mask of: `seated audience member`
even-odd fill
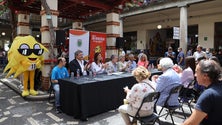
[[[106,66],[106,65],[102,63],[102,57],[101,53],[95,53],[94,56],[94,62],[92,62],[91,67],[92,72],[94,69],[98,75],[99,74],[104,73]]]
[[[151,74],[147,69],[142,66],[138,66],[132,73],[135,78],[139,82],[135,84],[134,85],[131,89],[131,90],[127,87],[123,88],[127,95],[126,94],[126,99],[128,103],[128,104],[121,105],[118,109],[121,115],[124,120],[126,125],[130,125],[132,124],[128,115],[135,116],[136,113],[145,95],[147,95],[147,94],[155,91],[155,87],[153,86],[151,80],[150,82],[149,78]],[[139,113],[141,117],[142,116],[148,116],[152,114],[154,110],[154,103],[150,102],[152,103],[145,103],[142,107]]]
[[[196,71],[195,76],[198,82],[198,84],[205,86],[207,89],[202,93],[197,101],[197,102],[191,115],[183,124],[184,125],[222,125],[222,118],[221,120],[222,112],[222,82],[220,81],[221,77],[221,68],[219,64],[212,60],[201,60],[196,67]]]
[[[141,49],[140,52],[137,57],[138,57],[138,59],[139,61],[141,57],[144,53],[144,50]]]
[[[139,59],[138,63],[136,64],[139,66],[145,66],[143,67],[148,68],[149,62],[147,59],[147,56],[144,54],[142,54]]]
[[[127,70],[129,66],[129,65],[125,60],[125,55],[120,55],[119,57],[118,68],[119,66],[119,71],[123,72],[127,71]]]
[[[133,71],[137,66],[136,62],[135,61],[134,56],[135,55],[131,54],[127,57],[129,57],[129,62],[128,60],[130,70]]]
[[[181,77],[181,84],[185,87],[183,88],[187,88],[190,82],[192,82],[194,79],[194,74],[196,66],[195,62],[195,58],[193,56],[189,56],[185,58],[185,68],[182,72]],[[190,87],[191,89],[191,86]]]
[[[55,91],[55,101],[56,111],[57,113],[61,113],[60,104],[60,88],[58,83],[59,81],[57,80],[64,78],[68,78],[69,76],[68,72],[65,66],[66,65],[66,61],[64,57],[59,57],[58,60],[58,65],[53,68],[52,71],[51,76],[51,80],[52,86]]]
[[[216,55],[215,55],[218,59],[220,63],[221,67],[222,65],[222,49],[219,49]]]
[[[172,47],[168,47],[168,51],[166,53],[165,51],[164,57],[170,57],[168,58],[172,59],[173,63],[176,63],[176,53],[174,52]]]
[[[181,71],[181,76],[180,74],[181,79],[181,83],[183,86],[183,87],[180,92],[180,97],[182,97],[182,101],[186,102],[189,100],[187,100],[188,98],[186,97],[191,97],[195,96],[197,98],[199,96],[197,92],[192,89],[194,86],[195,85],[190,86],[192,85],[188,85],[193,82],[194,82],[194,74],[196,65],[195,60],[196,59],[192,56],[189,56],[185,58],[185,69]]]
[[[196,64],[197,64],[202,60],[206,60],[206,57],[200,57],[196,60]]]
[[[219,59],[215,56],[210,56],[212,57],[208,59],[211,60],[213,60],[219,64],[220,66],[220,62]]]
[[[110,69],[112,73],[113,72],[117,72],[118,70],[118,56],[116,55],[111,55],[111,61],[107,62],[106,66],[107,64],[107,69]]]
[[[183,70],[179,65],[176,64],[171,68],[175,71],[179,74],[180,77],[181,75]]]
[[[174,65],[172,60],[170,58],[166,57],[165,57],[160,60],[158,67],[160,67],[163,72],[163,74],[159,76],[156,75],[152,76],[152,81],[156,83],[156,91],[160,92],[160,96],[157,102],[157,105],[162,106],[164,106],[166,99],[169,95],[170,90],[174,87],[177,86],[179,86],[181,81],[180,82],[180,78],[177,72],[172,69],[173,65]],[[178,96],[180,94],[173,94],[170,98],[168,102],[169,107],[170,106],[174,106],[179,105]]]
[[[201,85],[200,86],[197,82],[194,87],[195,90],[197,94],[195,95],[197,95],[195,99],[196,100],[197,100],[199,96],[205,89],[205,87]],[[202,60],[206,60],[206,57],[201,57],[197,59],[196,64],[197,64]]]
[[[159,57],[156,61],[156,66],[159,71],[161,71],[161,67],[159,65],[160,60],[164,57]]]
[[[206,58],[208,59],[212,57],[212,53],[210,48],[207,48],[205,54],[206,52]]]
[[[81,50],[77,50],[75,53],[75,59],[72,60],[69,65],[70,71],[70,72],[74,72],[74,76],[77,76],[77,70],[79,70],[79,75],[82,76],[84,72],[86,75],[86,71],[90,68],[90,66],[87,61],[84,60],[83,56],[83,52]]]

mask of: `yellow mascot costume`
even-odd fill
[[[21,36],[17,36],[14,40],[8,52],[8,63],[4,70],[4,72],[9,71],[6,76],[7,77],[8,77],[13,74],[14,74],[14,78],[15,78],[22,73],[23,73],[23,83],[24,87],[23,89],[22,96],[28,96],[29,94],[33,95],[37,95],[39,93],[38,92],[34,90],[34,83],[35,69],[40,68],[42,64],[43,60],[43,52],[46,51],[48,52],[48,50],[41,44],[36,41],[34,37],[30,36],[26,36],[22,37]],[[28,90],[28,80],[30,83],[30,90]]]

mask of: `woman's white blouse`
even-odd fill
[[[148,83],[146,83],[148,81],[151,86],[152,85],[151,81],[147,80],[146,79],[146,82],[143,82],[135,84],[130,91],[130,93],[129,91],[126,98],[130,105],[131,104],[133,107],[138,108],[139,108],[140,104],[141,104],[143,99],[145,95],[148,95],[148,93],[154,92],[154,89],[151,88],[148,84]],[[149,103],[144,103],[144,104],[141,109],[142,110],[151,110],[153,108],[154,104],[153,102]]]
[[[92,62],[91,66],[91,70],[96,70],[96,73],[99,74],[104,73],[105,69],[103,68],[102,67],[102,63],[98,64],[98,65],[94,62]]]

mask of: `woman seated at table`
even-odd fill
[[[129,66],[129,62],[128,64],[125,60],[125,55],[120,55],[119,58],[118,67],[120,72],[124,72],[128,70]]]
[[[148,68],[149,62],[147,59],[147,56],[144,54],[143,53],[139,59],[138,63],[137,64],[138,66],[142,66],[146,68]]]
[[[100,74],[105,72],[106,65],[102,63],[102,57],[101,53],[95,53],[94,56],[94,62],[92,62],[91,66],[91,70],[96,72],[96,74]]]
[[[155,90],[155,88],[151,81],[150,82],[149,78],[151,74],[145,67],[141,66],[138,66],[132,73],[134,77],[135,77],[138,82],[138,83],[134,85],[131,89],[131,90],[126,87],[125,86],[124,90],[126,93],[127,94],[126,99],[128,103],[128,104],[121,105],[118,109],[126,125],[130,125],[132,124],[130,120],[129,115],[135,116],[136,113],[141,103],[142,103],[143,97],[149,93],[154,92]],[[154,109],[154,103],[144,103],[144,104],[139,112],[140,116],[148,116],[152,114]]]

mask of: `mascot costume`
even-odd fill
[[[35,69],[40,68],[42,64],[43,60],[43,52],[46,51],[48,52],[48,50],[41,44],[36,41],[34,37],[30,36],[26,36],[22,37],[21,36],[17,36],[14,40],[8,52],[8,63],[4,70],[4,72],[9,71],[6,76],[7,77],[8,77],[13,74],[14,74],[14,78],[15,78],[22,73],[23,73],[23,83],[24,87],[23,89],[22,96],[28,96],[29,94],[33,95],[37,95],[39,93],[38,92],[34,90],[34,85]],[[28,80],[30,84],[30,90],[28,90]]]

